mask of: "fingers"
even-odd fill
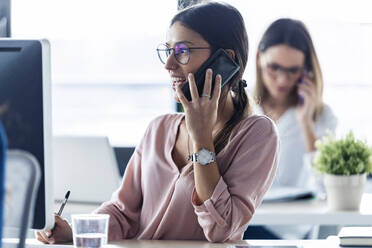
[[[66,220],[63,219],[63,218],[58,215],[55,215],[55,220],[56,224],[60,223]]]
[[[55,223],[56,223],[55,226],[53,234],[53,238],[57,239],[61,241],[65,241],[66,237],[65,238],[65,234],[69,232],[71,229],[66,219],[64,219],[61,217],[57,215],[56,214]]]
[[[182,91],[180,86],[177,86],[176,91],[178,98],[183,107],[185,111],[187,111],[189,103],[188,99],[185,97]]]
[[[55,215],[55,225],[53,229],[52,230],[44,231],[39,231],[35,232],[36,239],[45,244],[50,244],[63,243],[72,241],[72,232],[71,228],[66,220],[57,215]]]
[[[315,94],[311,88],[307,87],[301,87],[298,92],[301,96],[302,95],[307,98],[311,98],[311,99],[315,97]]]
[[[199,95],[196,85],[194,75],[191,73],[189,73],[188,76],[189,82],[189,86],[191,94],[191,97],[192,101],[198,101],[199,97]]]
[[[210,69],[207,69],[205,79],[203,93],[203,95],[209,95],[209,96],[211,95],[212,79],[213,73],[212,69],[208,68]]]
[[[221,92],[221,88],[222,78],[220,74],[217,74],[215,80],[215,85],[213,91],[213,95],[212,100],[216,103],[218,103],[220,96]]]
[[[314,78],[314,73],[312,71],[308,71],[310,72],[306,73],[306,77],[310,79],[311,80],[315,79]]]
[[[40,233],[41,232],[35,231],[35,235],[37,240],[45,244],[46,244],[49,242],[44,238],[43,237]]]
[[[49,236],[51,232],[49,231],[36,231],[35,233],[37,240],[45,244],[53,244],[55,242],[54,238],[50,237]]]
[[[46,233],[45,231],[41,231],[40,233],[39,231],[39,234],[44,241],[45,239],[45,242],[49,243],[49,237]]]
[[[36,231],[35,233],[37,240],[38,240],[43,243],[48,244],[53,244],[55,243],[55,239],[53,235],[53,231],[52,230],[48,230],[46,231]],[[55,228],[54,226],[53,230],[60,224],[63,219],[57,215],[55,215]]]
[[[299,95],[301,100],[300,101],[300,105],[302,106],[307,105],[311,104],[309,103],[312,102],[312,101],[308,92],[299,89],[298,91],[298,95]]]
[[[304,86],[306,87],[306,86],[315,90],[315,84],[307,77],[305,77],[301,80],[304,82],[299,85]]]
[[[316,89],[314,84],[309,80],[308,79],[304,79],[304,83],[299,84],[298,87],[298,93],[301,93],[299,94],[309,96],[311,97],[315,97],[316,93]]]

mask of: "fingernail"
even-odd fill
[[[54,238],[50,238],[49,241],[52,245],[53,244],[55,243],[55,239]]]
[[[192,78],[192,73],[189,73],[188,76],[188,78]]]
[[[210,68],[208,68],[207,71],[208,73],[212,73],[212,69]]]

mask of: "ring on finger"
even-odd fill
[[[210,98],[211,96],[208,94],[203,93],[201,96],[202,97],[206,97]]]

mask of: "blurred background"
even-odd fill
[[[164,42],[169,22],[182,1],[172,0],[153,1],[93,0],[11,0],[11,33],[13,38],[48,38],[51,44],[53,107],[53,135],[64,135],[108,136],[113,147],[134,147],[139,141],[151,119],[159,115],[176,111],[170,80],[167,72],[159,61],[155,50],[158,44]],[[339,120],[337,135],[343,134],[352,129],[357,137],[367,139],[370,145],[372,141],[372,15],[370,14],[369,1],[355,0],[330,1],[266,0],[255,1],[237,0],[225,0],[239,9],[245,20],[250,43],[249,62],[245,75],[248,85],[248,91],[253,91],[255,75],[255,57],[258,41],[269,24],[280,17],[289,17],[302,20],[310,30],[321,65],[324,79],[324,99],[333,109]]]

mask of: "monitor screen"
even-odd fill
[[[34,229],[41,229],[50,228],[54,225],[52,189],[51,156],[51,102],[50,69],[50,52],[48,40],[24,40],[0,39],[0,119],[2,122],[7,136],[9,149],[19,149],[27,151],[35,156],[40,166],[41,172],[41,179],[35,204],[32,227]]]

